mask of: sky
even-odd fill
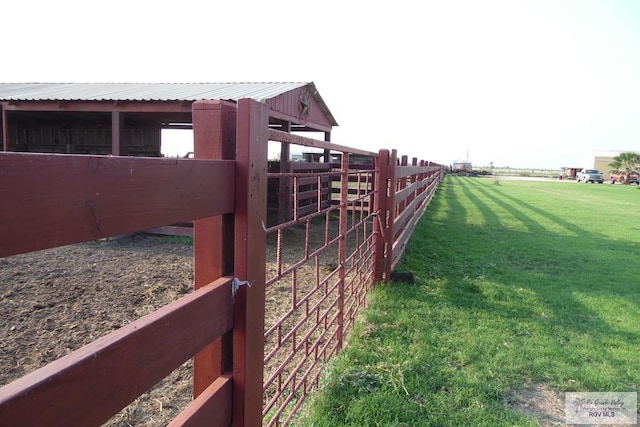
[[[2,4],[0,17],[3,39],[0,82],[313,82],[339,124],[332,132],[332,142],[368,150],[397,149],[399,154],[445,164],[468,157],[473,164],[505,167],[557,169],[566,166],[579,166],[590,150],[640,150],[640,2],[636,0],[497,0],[354,1],[252,0],[217,1],[113,0],[109,2],[21,0]]]

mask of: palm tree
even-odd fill
[[[624,184],[628,184],[630,180],[628,178],[629,175],[637,173],[640,166],[640,154],[633,152],[624,152],[619,155],[613,158],[613,162],[609,164],[612,173],[618,173],[622,175],[621,180]]]

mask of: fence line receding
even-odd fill
[[[194,223],[194,292],[0,388],[0,425],[101,425],[185,361],[193,358],[193,400],[170,425],[289,425],[310,391],[317,385],[325,363],[345,346],[359,311],[366,305],[367,294],[379,281],[388,281],[442,177],[444,167],[417,159],[397,158],[396,150],[375,153],[269,129],[265,105],[244,99],[236,104],[218,101],[200,101],[193,104],[195,159],[176,159],[0,153],[0,180],[3,184],[0,207],[0,253],[1,257],[186,222]],[[268,141],[310,150],[309,161],[272,164],[266,159]]]

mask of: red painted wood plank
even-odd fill
[[[191,102],[177,101],[150,102],[146,101],[86,101],[39,101],[34,103],[33,101],[8,101],[5,103],[7,111],[77,111],[100,112],[126,112],[141,113],[145,112],[154,113],[183,113],[188,121],[192,109]]]
[[[158,227],[151,229],[145,230],[145,233],[152,234],[172,236],[180,236],[193,237],[193,227],[181,226],[161,226],[163,227]]]
[[[318,177],[317,176],[314,176],[310,177],[299,177],[297,180],[298,187],[304,186],[307,185],[317,185],[318,181]]]
[[[393,228],[393,235],[395,236],[404,226],[408,219],[414,216],[420,203],[428,196],[429,192],[423,192],[410,203],[403,212],[394,219]]]
[[[313,198],[317,198],[318,194],[318,189],[308,191],[300,192],[298,194],[299,201],[302,201],[307,200]]]
[[[374,157],[378,154],[364,150],[349,147],[328,142],[313,139],[272,129],[269,132],[269,140],[274,141],[285,142],[310,147],[326,149],[337,151]]]
[[[99,425],[107,420],[167,375],[211,341],[232,328],[231,277],[224,277],[112,333],[5,386],[0,389],[0,426],[49,426],[53,425],[76,426]]]
[[[389,167],[386,176],[389,182],[389,190],[386,202],[386,207],[388,216],[385,224],[386,228],[384,232],[385,244],[386,248],[385,253],[384,265],[385,280],[389,281],[391,277],[392,267],[392,249],[394,237],[393,226],[396,217],[395,198],[396,189],[397,185],[396,172],[399,167],[397,164],[397,150],[393,149],[391,152],[389,159]]]
[[[127,233],[232,212],[234,205],[234,161],[215,161],[97,156],[0,153],[0,257]]]
[[[427,173],[438,169],[438,167],[432,166],[409,166],[404,165],[396,167],[396,179],[409,176],[421,173]]]
[[[231,426],[232,406],[232,378],[230,374],[226,374],[219,377],[204,390],[200,393],[198,397],[171,422],[167,427],[198,427],[202,426],[221,427]]]
[[[262,426],[264,328],[265,296],[266,233],[263,227],[266,220],[268,118],[268,112],[265,106],[256,101],[242,98],[238,103],[237,189],[235,236],[235,266],[234,271],[237,277],[250,283],[252,287],[244,286],[239,289],[234,305],[233,354],[234,403],[233,420],[235,426]]]
[[[402,201],[406,200],[414,193],[418,194],[424,191],[425,188],[433,181],[434,177],[428,177],[423,180],[414,182],[405,188],[395,193],[395,202],[396,206]],[[407,201],[410,202],[410,200]]]
[[[331,170],[331,165],[328,163],[321,163],[299,162],[291,162],[291,171],[294,172],[319,172],[317,171],[323,172],[327,172]]]
[[[397,218],[394,224],[394,234],[402,230],[393,244],[392,253],[392,270],[396,267],[401,260],[407,245],[418,223],[424,214],[431,199],[439,183],[439,179],[430,183],[424,192],[418,195],[403,214]],[[408,212],[412,212],[412,216],[403,215]]]
[[[233,214],[195,220],[194,225],[194,287],[198,289],[220,276],[231,274],[233,270],[234,222]],[[236,105],[220,101],[198,101],[193,104],[194,150],[196,159],[211,160],[233,160],[235,156],[236,124]],[[231,334],[227,334],[209,345],[195,355],[193,367],[193,394],[196,398],[202,393],[224,372],[231,368],[231,351],[232,339]]]
[[[298,208],[298,214],[301,218],[311,213],[314,213],[318,211],[317,202],[313,204],[301,207]]]
[[[402,231],[398,236],[393,245],[392,252],[392,271],[400,262],[404,254],[407,245],[414,232],[418,222],[424,213],[427,205],[424,205],[410,217],[409,220]]]

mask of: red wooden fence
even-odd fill
[[[0,153],[0,257],[159,227],[174,223],[194,221],[194,292],[33,372],[0,388],[0,425],[98,425],[105,422],[188,359],[194,358],[192,402],[170,425],[287,425],[317,381],[325,362],[344,346],[358,310],[366,304],[366,295],[376,281],[388,280],[441,178],[443,167],[402,159],[399,166],[395,150],[372,153],[268,129],[266,106],[252,100],[241,100],[236,104],[214,101],[195,102],[193,108],[195,159],[178,160],[118,157]],[[267,173],[266,151],[269,140],[318,148],[342,154],[342,164],[329,170],[296,172],[275,176]],[[317,203],[311,208],[295,207],[301,198],[294,194],[294,220],[266,227],[267,178],[285,179],[304,177],[317,182]],[[267,294],[284,283],[290,289],[288,302],[274,301],[279,311],[275,319],[265,323],[265,309],[272,310]],[[287,259],[281,249],[291,235],[302,231],[304,243],[297,259]],[[357,169],[349,165],[349,154],[369,155],[374,158],[374,169]],[[331,175],[340,177],[339,190],[332,193],[332,203],[325,203]],[[274,242],[272,256],[273,272],[267,272],[267,238]]]

